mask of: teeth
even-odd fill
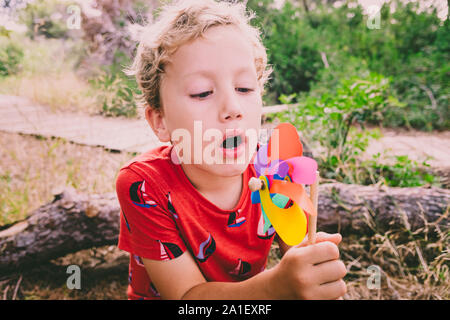
[[[235,137],[230,137],[224,140],[223,143],[222,147],[225,148],[232,149],[237,147],[242,143],[242,139],[241,136],[233,136]]]

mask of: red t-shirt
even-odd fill
[[[120,170],[116,183],[116,189],[121,209],[121,221],[118,248],[130,252],[129,278],[128,295],[129,299],[160,299],[159,293],[146,272],[141,258],[157,260],[167,260],[176,258],[188,250],[194,258],[200,270],[207,281],[233,282],[245,280],[264,270],[270,248],[274,238],[275,230],[271,226],[267,232],[263,233],[264,222],[260,206],[251,202],[251,192],[248,188],[248,180],[256,175],[253,165],[249,165],[243,175],[243,191],[236,207],[231,210],[222,210],[208,200],[195,189],[186,176],[181,166],[171,161],[171,146],[162,146],[134,158]]]

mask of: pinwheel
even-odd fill
[[[264,233],[272,225],[279,236],[286,244],[291,246],[299,244],[305,237],[308,225],[310,240],[315,237],[315,219],[317,215],[317,187],[318,179],[317,164],[314,159],[303,156],[303,147],[295,127],[288,123],[282,123],[275,128],[267,144],[263,146],[258,150],[254,164],[258,177],[250,179],[249,186],[252,191],[251,199],[253,204],[260,203],[264,222]],[[311,185],[310,194],[310,199],[303,185]],[[307,214],[309,217],[309,225]]]

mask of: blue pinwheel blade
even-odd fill
[[[256,204],[261,202],[260,195],[259,191],[255,191],[251,193],[251,200],[253,204]]]

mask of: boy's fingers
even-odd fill
[[[302,255],[302,259],[305,259],[309,263],[313,264],[317,264],[332,260],[335,260],[339,258],[339,250],[336,244],[332,242],[328,241],[323,241],[318,243],[300,248],[298,248],[298,253]]]
[[[330,241],[336,244],[337,245],[342,241],[342,237],[339,233],[331,234],[324,232],[318,232],[316,235],[316,243],[318,243],[326,241]],[[294,246],[299,248],[302,247],[308,246],[308,237],[306,236],[304,240],[298,245]]]
[[[324,297],[321,299],[337,299],[341,297],[347,292],[347,288],[345,282],[341,279],[336,281],[323,284],[321,284],[318,288],[316,294],[320,297]]]
[[[318,264],[313,266],[315,274],[317,274],[317,279],[320,284],[336,281],[343,278],[347,274],[347,270],[345,264],[340,260],[334,260]]]

